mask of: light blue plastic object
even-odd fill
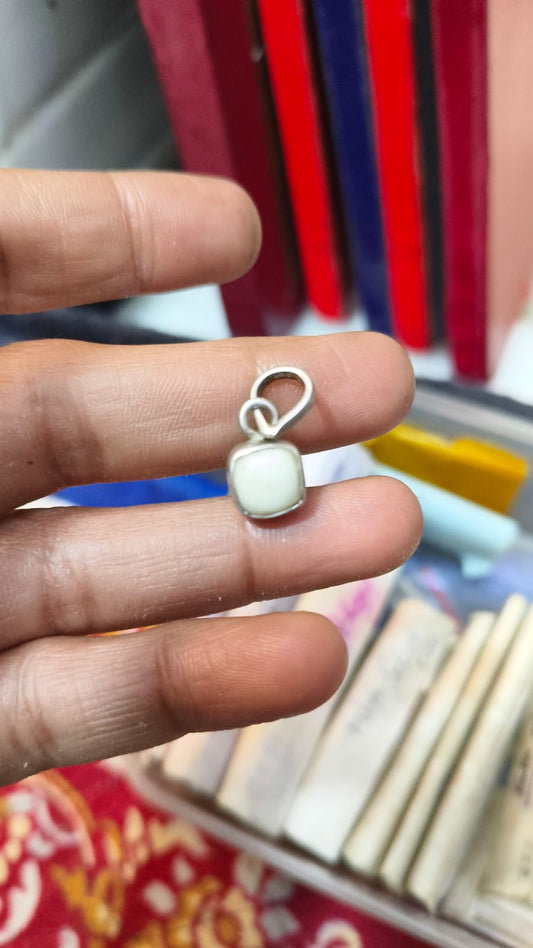
[[[520,534],[520,527],[518,522],[459,496],[384,465],[376,464],[375,474],[391,476],[401,481],[412,490],[420,502],[424,519],[423,538],[432,545],[457,556],[460,560],[464,576],[474,579],[489,573],[495,560],[515,544]]]

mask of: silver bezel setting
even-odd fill
[[[255,442],[252,441],[238,445],[232,450],[228,458],[227,471],[228,488],[231,496],[237,507],[246,517],[256,520],[270,520],[287,514],[302,506],[306,498],[306,489],[301,454],[291,442],[274,440],[259,440]],[[264,450],[271,449],[275,447],[280,447],[291,452],[293,456],[297,461],[297,474],[300,499],[293,505],[270,514],[259,515],[247,510],[242,506],[234,486],[233,474],[236,463],[239,459],[249,454]]]

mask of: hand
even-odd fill
[[[14,510],[20,505],[66,486],[94,481],[147,478],[219,468],[241,436],[236,413],[258,373],[279,363],[305,368],[315,382],[317,402],[290,436],[304,452],[371,438],[395,425],[409,408],[413,390],[412,368],[401,348],[383,336],[356,333],[316,338],[247,339],[158,347],[107,347],[61,340],[15,344],[0,351],[0,595],[0,780],[9,782],[44,768],[111,756],[162,743],[191,730],[228,728],[302,712],[325,700],[339,684],[345,671],[345,649],[338,631],[324,618],[300,613],[252,618],[194,618],[256,600],[337,584],[389,570],[407,558],[419,540],[420,514],[416,500],[399,482],[370,477],[312,490],[302,510],[267,526],[247,521],[226,498],[172,505],[121,509]],[[0,175],[0,312],[23,312],[235,278],[253,263],[261,242],[256,210],[243,192],[228,182],[182,175],[148,173],[84,174],[2,171]],[[88,634],[143,625],[159,626],[130,636],[92,637]],[[290,383],[279,383],[282,398],[294,394]]]

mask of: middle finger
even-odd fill
[[[171,619],[217,612],[256,600],[276,598],[386,572],[403,562],[417,545],[421,524],[418,501],[401,482],[383,477],[368,477],[310,490],[304,507],[272,526],[258,525],[246,520],[228,498],[122,509],[65,509],[19,511],[7,518],[0,529],[0,588],[4,605],[0,619],[0,647],[4,649],[36,637],[58,634],[81,634],[160,623]]]

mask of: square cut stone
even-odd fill
[[[245,444],[234,449],[229,460],[229,486],[234,499],[243,513],[250,517],[260,519],[276,517],[296,508],[302,504],[305,498],[305,485],[301,458],[297,449],[291,443],[280,441],[255,444]]]

